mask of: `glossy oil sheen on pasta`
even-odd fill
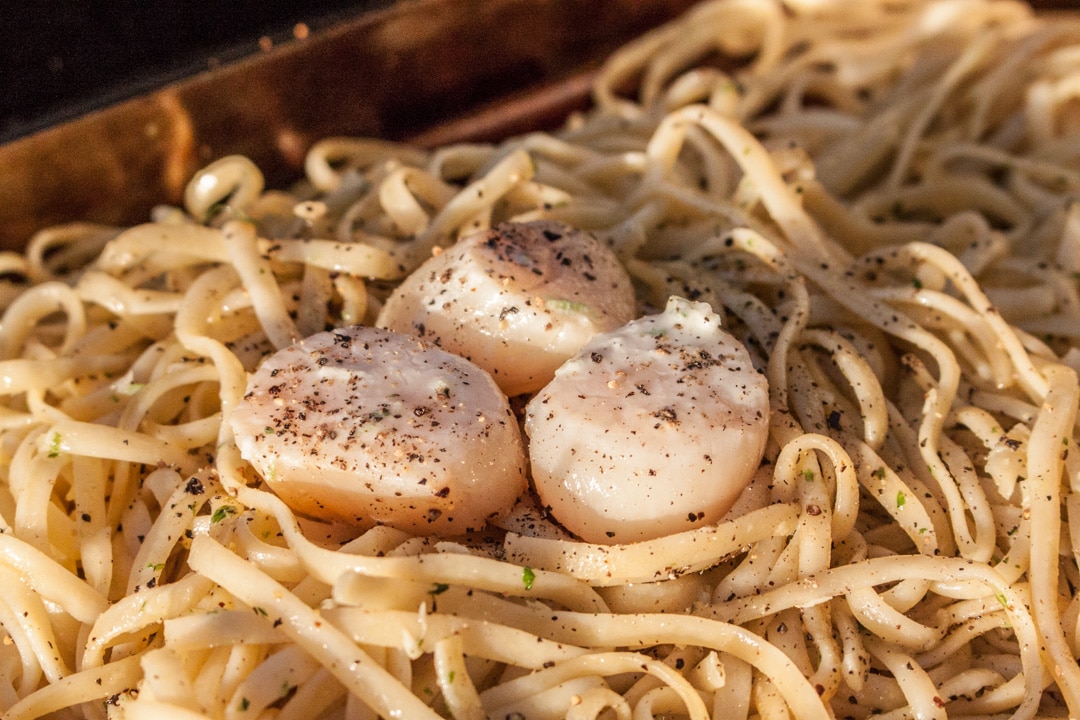
[[[192,179],[183,208],[159,208],[152,223],[128,229],[72,225],[37,234],[24,256],[3,255],[0,392],[0,708],[6,718],[573,718],[1019,718],[1080,716],[1080,453],[1076,450],[1080,324],[1080,25],[1067,18],[1037,19],[1025,5],[1008,2],[718,0],[616,52],[596,76],[593,107],[553,133],[425,151],[374,140],[327,139],[310,150],[305,179],[287,192],[265,190],[259,170],[242,158],[222,158]],[[372,325],[393,289],[434,252],[501,222],[554,221],[591,233],[614,253],[636,287],[636,316],[656,313],[674,296],[708,305],[768,382],[768,440],[753,479],[727,514],[654,539],[585,543],[553,521],[529,493],[486,527],[450,537],[299,515],[240,456],[229,420],[262,360],[297,340],[337,326]]]

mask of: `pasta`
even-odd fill
[[[260,170],[244,157],[220,158],[190,180],[182,207],[159,207],[148,224],[124,229],[81,223],[42,231],[21,254],[0,257],[0,710],[6,718],[431,718],[521,720],[608,718],[1023,718],[1080,716],[1080,202],[1080,21],[1036,17],[1025,4],[1000,0],[712,0],[617,51],[596,74],[592,107],[553,132],[424,150],[379,140],[330,138],[309,150],[304,178],[287,191],[265,189]],[[710,305],[768,381],[770,419],[763,461],[727,516],[674,534],[615,545],[584,542],[556,524],[530,494],[487,528],[447,538],[296,514],[241,457],[229,421],[254,371],[272,352],[328,328],[372,324],[394,288],[431,254],[502,222],[557,221],[592,233],[612,250],[636,287],[638,316],[659,312],[673,295]]]

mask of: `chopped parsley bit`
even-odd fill
[[[147,563],[146,567],[155,571],[156,572],[161,571],[164,567],[164,563]]]
[[[215,203],[208,208],[206,214],[205,221],[208,222],[220,213],[228,210],[235,219],[247,222],[252,222],[252,218],[244,212],[231,206],[229,202],[232,196],[231,192],[230,195]]]
[[[241,699],[239,705],[239,709],[242,711],[247,711],[250,706],[250,702],[246,697]]]
[[[228,206],[226,199],[224,199],[214,203],[210,206],[207,209],[204,220],[207,221],[211,220],[214,216],[226,209]],[[245,705],[242,709],[246,709],[246,698],[244,701]]]
[[[998,593],[994,596],[1004,609],[1008,610],[1010,606],[1008,601],[1004,594]]]
[[[913,287],[917,290],[921,290],[923,288],[923,284],[921,280],[917,277],[913,277],[911,283]]]
[[[269,435],[275,435],[276,433],[273,427],[267,425],[264,429],[264,434]]]
[[[214,511],[211,517],[211,523],[214,524],[221,522],[229,515],[235,515],[237,512],[235,506],[229,505],[222,505]]]
[[[903,491],[898,491],[896,500],[896,504],[898,509],[902,508],[906,502],[906,497]]]
[[[50,440],[48,456],[50,458],[56,458],[60,455],[61,449],[61,436],[59,432],[54,432]]]
[[[927,532],[927,528],[923,527],[919,527],[918,529],[918,533],[920,534],[924,534]]]
[[[449,584],[443,583],[435,583],[433,587],[429,592],[430,595],[437,595],[441,594],[445,592],[450,588]]]
[[[257,614],[263,617],[267,617],[268,615],[267,611],[261,607],[255,606],[251,609]]]
[[[139,383],[131,382],[117,388],[118,393],[128,396],[132,396],[138,393],[141,389],[145,387],[145,383]]]
[[[810,483],[814,482],[815,476],[814,472],[811,470],[805,470],[803,473],[803,477],[806,483]]]
[[[531,590],[535,581],[535,572],[529,567],[524,567],[523,569],[522,578],[524,586],[526,590]]]
[[[871,473],[873,476],[880,480],[885,480],[886,471],[883,466],[879,467]]]
[[[547,300],[547,305],[561,312],[569,312],[581,314],[587,313],[589,309],[588,305],[578,302],[562,299]]]
[[[453,683],[456,676],[456,675],[455,671],[451,670],[448,675],[448,683]]]

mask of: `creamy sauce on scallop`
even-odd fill
[[[463,239],[428,260],[394,291],[379,315],[377,325],[431,340],[443,348],[469,359],[489,372],[508,396],[536,392],[553,377],[556,369],[597,333],[612,330],[631,320],[636,311],[632,281],[611,250],[594,236],[552,221],[539,221],[528,223],[507,223]]]
[[[533,482],[542,502],[563,526],[589,542],[621,543],[660,537],[717,521],[731,506],[751,478],[763,454],[768,431],[768,389],[766,379],[754,369],[744,346],[720,327],[720,319],[707,304],[672,297],[663,313],[640,318],[617,330],[597,336],[556,372],[555,378],[528,403],[526,422]]]
[[[251,378],[245,397],[229,418],[242,455],[291,507],[310,516],[366,524],[379,523],[420,534],[452,535],[482,528],[490,519],[509,510],[526,486],[522,438],[507,400],[486,372],[464,359],[414,337],[370,327],[350,327],[317,334],[271,355]]]

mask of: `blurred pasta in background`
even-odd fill
[[[377,140],[330,138],[310,148],[305,177],[289,190],[266,189],[259,169],[243,157],[220,158],[191,179],[182,207],[159,207],[148,224],[126,229],[75,224],[39,232],[21,255],[0,255],[0,638],[0,708],[6,718],[574,718],[1074,717],[1080,714],[1080,461],[1077,407],[1080,396],[1080,18],[1039,18],[1023,3],[972,0],[863,2],[713,0],[619,50],[596,74],[592,107],[554,132],[425,150]],[[585,543],[552,520],[530,492],[489,527],[449,538],[299,516],[241,458],[228,419],[262,360],[296,340],[331,328],[373,324],[391,291],[432,254],[504,222],[556,221],[591,233],[612,250],[635,284],[637,316],[659,313],[672,295],[710,305],[768,381],[769,426],[763,461],[727,516],[657,539],[611,544]]]

